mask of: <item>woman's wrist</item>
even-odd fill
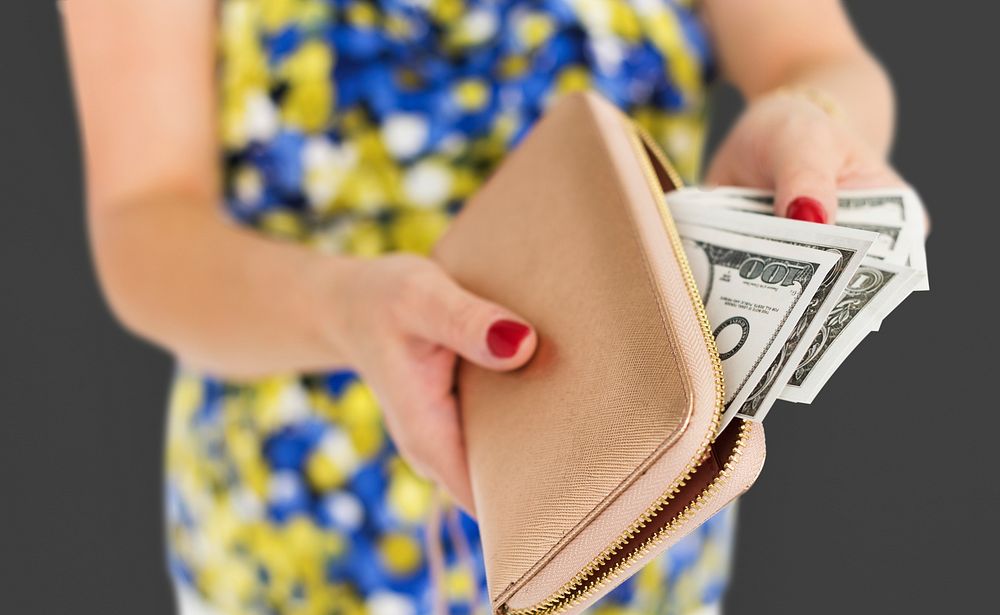
[[[867,54],[849,56],[835,61],[821,63],[800,72],[773,90],[784,91],[809,101],[818,107],[844,128],[866,142],[883,156],[887,155],[892,141],[895,104],[891,80],[879,64]]]
[[[302,295],[305,299],[300,305],[302,312],[299,316],[306,325],[308,333],[321,347],[321,352],[329,357],[331,364],[350,367],[351,361],[350,344],[348,340],[350,331],[358,326],[358,304],[361,300],[359,280],[362,276],[364,261],[355,257],[314,253],[309,256],[304,275],[300,279],[303,284]]]

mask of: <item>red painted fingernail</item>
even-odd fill
[[[787,210],[787,217],[792,219],[810,222],[825,223],[827,219],[826,213],[821,203],[817,200],[810,197],[800,196],[791,201]]]
[[[515,355],[521,343],[530,333],[530,328],[522,323],[510,320],[500,320],[493,323],[490,327],[487,334],[487,343],[491,353],[498,358],[509,358]]]

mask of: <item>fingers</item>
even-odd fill
[[[779,146],[774,158],[775,206],[776,215],[804,221],[823,223],[834,222],[837,208],[837,176],[842,164],[839,150],[829,138],[823,138],[822,131],[814,132],[811,139],[794,138]]]
[[[537,335],[524,319],[509,310],[478,297],[462,288],[441,271],[437,274],[426,276],[418,282],[419,288],[413,289],[413,308],[404,316],[414,333],[453,350],[467,360],[492,370],[509,370],[519,367],[528,361],[534,352],[537,344]]]
[[[409,425],[402,430],[396,442],[404,456],[418,473],[439,484],[452,499],[472,516],[476,515],[464,446],[457,418],[457,408],[454,398],[450,396],[436,404],[427,406],[421,411],[406,412],[409,423],[420,421],[421,425]]]
[[[388,274],[382,278],[372,275],[372,285],[378,285],[378,300],[368,308],[378,324],[371,325],[359,369],[382,403],[386,425],[401,454],[416,471],[438,483],[462,508],[475,514],[457,402],[453,394],[456,355],[486,368],[496,370],[513,370],[529,361],[537,345],[537,334],[522,317],[503,307],[479,297],[463,289],[432,261],[414,256],[384,257],[380,265]]]
[[[385,382],[376,381],[371,383],[383,407],[386,425],[399,452],[417,473],[437,483],[457,503],[471,515],[475,512],[464,445],[456,401],[447,383],[441,382],[424,370],[431,364],[430,371],[443,378],[450,378],[455,358],[449,351],[441,350],[439,354],[415,364],[404,352],[393,353],[386,359]]]
[[[742,167],[735,158],[733,153],[734,147],[730,142],[724,142],[712,158],[702,182],[706,186],[736,186],[745,183],[734,171]]]

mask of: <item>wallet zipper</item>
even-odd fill
[[[663,526],[637,545],[629,545],[641,529],[658,520],[657,516],[676,496],[691,478],[708,456],[724,410],[724,378],[722,365],[708,318],[692,273],[688,265],[681,241],[662,194],[663,189],[646,151],[654,155],[677,189],[683,186],[682,181],[649,134],[639,125],[626,118],[632,129],[630,136],[640,158],[647,182],[654,191],[658,209],[684,280],[685,288],[693,307],[708,350],[715,378],[715,411],[706,436],[678,479],[622,534],[603,552],[561,588],[540,603],[528,608],[513,609],[503,605],[499,610],[506,615],[555,615],[563,612],[589,597],[607,583],[617,577],[673,533],[675,529],[700,511],[704,504],[728,479],[735,464],[739,459],[749,434],[749,424],[743,420],[731,453],[718,473],[704,490]],[[629,554],[611,567],[595,576],[596,571],[625,548],[630,548]]]

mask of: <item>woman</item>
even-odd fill
[[[437,483],[466,511],[472,504],[452,389],[452,369],[458,356],[491,369],[512,370],[531,358],[536,336],[524,317],[464,291],[424,257],[456,211],[557,94],[587,88],[597,89],[648,128],[687,178],[696,178],[705,130],[706,88],[716,66],[749,102],[709,167],[708,182],[775,188],[777,214],[822,223],[834,218],[836,188],[899,182],[886,161],[893,125],[892,91],[886,75],[860,42],[836,0],[708,0],[696,6],[680,0],[222,0],[71,0],[63,5],[86,150],[90,230],[96,263],[109,304],[126,327],[179,357],[169,417],[167,488],[170,566],[186,611],[215,613],[465,612],[482,606],[483,576],[474,521],[449,506],[437,509],[431,485]],[[733,513],[723,513],[602,601],[598,609],[687,613],[717,609],[724,589]]]

